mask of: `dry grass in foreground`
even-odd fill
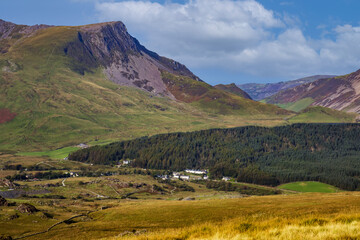
[[[45,204],[47,200],[25,200],[35,205],[41,211],[53,215],[54,219],[44,219],[36,215],[19,214],[19,218],[9,221],[5,217],[14,212],[13,207],[4,208],[0,215],[4,221],[0,222],[1,233],[16,238],[43,231],[47,229],[55,223],[83,213],[87,216],[74,219],[70,222],[60,224],[48,231],[25,239],[31,240],[36,239],[97,239],[112,240],[116,239],[165,240],[175,239],[180,240],[210,239],[214,240],[221,239],[257,239],[320,239],[324,240],[339,239],[347,240],[360,239],[360,192],[341,192],[339,193],[313,193],[242,198],[186,201],[149,199],[135,200],[110,199],[86,201],[67,199],[59,200],[53,205]]]
[[[118,239],[162,240],[179,239],[187,239],[191,240],[200,239],[220,240],[257,239],[278,239],[285,240],[292,239],[296,240],[311,239],[318,239],[323,240],[338,239],[347,240],[360,239],[360,202],[359,204],[360,196],[356,193],[346,193],[342,194],[308,194],[289,196],[256,197],[247,199],[237,200],[229,200],[223,201],[224,213],[224,221],[214,222],[215,216],[207,218],[209,222],[193,221],[192,225],[180,228],[163,228],[151,232],[141,229],[123,232],[115,237],[103,239],[109,240]],[[216,215],[220,213],[216,210],[214,211],[211,207],[215,208],[219,207],[215,200],[209,207],[209,211]],[[191,206],[183,206],[189,208],[188,218],[192,220],[192,215],[197,216],[197,211],[191,211]],[[233,207],[233,216],[225,216],[229,209]],[[175,221],[170,218],[169,221]],[[189,220],[183,219],[183,222]],[[167,222],[163,225],[169,225]]]
[[[141,231],[135,232],[125,232],[113,238],[103,238],[107,240],[120,239],[160,240],[181,239],[198,240],[202,239],[215,240],[241,240],[245,239],[268,240],[272,239],[287,240],[301,240],[308,239],[327,240],[334,239],[351,240],[360,239],[360,220],[350,220],[351,218],[345,218],[347,222],[337,222],[337,220],[333,221],[330,219],[313,219],[307,220],[299,218],[299,224],[288,224],[280,223],[276,220],[256,224],[246,223],[241,223],[241,219],[228,221],[222,225],[210,224],[203,224],[179,230],[175,229],[159,231],[148,234],[141,234]],[[307,221],[312,222],[314,223],[306,224]]]

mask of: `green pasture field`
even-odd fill
[[[328,193],[332,193],[339,192],[339,189],[335,187],[324,183],[311,181],[307,181],[309,182],[296,182],[284,184],[279,186],[278,188],[283,189],[285,189],[300,192],[311,192]]]

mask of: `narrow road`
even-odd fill
[[[110,184],[107,186],[109,186],[120,196],[122,195]]]
[[[46,162],[40,162],[35,165],[39,165],[42,164],[47,165],[51,167],[55,167],[54,166]]]
[[[65,185],[66,187],[65,182],[67,178],[64,178],[62,182],[62,184],[65,188]]]
[[[177,188],[176,186],[174,189],[170,191],[171,195],[173,195],[173,193]]]
[[[87,216],[83,214],[79,214],[81,215],[77,215],[69,218],[65,220],[63,220],[54,224],[48,228],[48,229],[44,231],[31,234],[15,238],[14,239],[14,240],[17,239],[21,239],[30,237],[41,234],[48,232],[53,228],[58,225],[70,220],[76,218],[83,216]]]
[[[95,195],[96,195],[97,198],[106,198],[108,197],[100,194],[98,194],[90,190],[84,189],[84,190],[89,192]]]

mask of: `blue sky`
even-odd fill
[[[0,0],[0,19],[20,24],[80,25],[99,22],[121,20],[127,25],[128,31],[149,49],[184,63],[195,73],[210,84],[224,83],[269,82],[289,80],[316,74],[344,74],[357,70],[360,66],[360,16],[357,12],[360,8],[360,1],[351,0],[216,0],[168,1],[94,0]]]

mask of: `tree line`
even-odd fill
[[[186,169],[209,169],[210,176],[214,179],[224,176],[234,177],[240,181],[274,186],[283,183],[297,181],[319,181],[334,185],[340,188],[350,190],[360,189],[360,182],[358,176],[360,176],[360,124],[294,124],[270,128],[251,126],[227,129],[213,129],[194,132],[163,134],[150,137],[144,137],[133,140],[113,143],[105,146],[97,146],[80,150],[69,155],[69,159],[82,162],[97,164],[117,164],[120,160],[131,159],[132,166],[150,169],[163,169],[173,171],[178,171]]]

